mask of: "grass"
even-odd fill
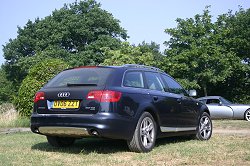
[[[250,129],[250,122],[245,120],[214,120],[212,121],[213,123],[214,128],[225,129]]]
[[[145,154],[129,152],[125,142],[118,140],[110,140],[91,138],[78,140],[72,147],[64,148],[55,148],[50,146],[47,142],[45,136],[38,135],[27,132],[28,133],[21,133],[1,135],[0,140],[0,165],[250,165],[250,145],[249,143],[250,137],[213,135],[213,137],[208,141],[204,141],[190,140],[182,137],[168,138],[157,140],[155,148],[150,152]]]
[[[156,146],[151,152],[144,154],[130,152],[125,142],[126,141],[114,140],[109,140],[93,138],[87,138],[79,140],[71,147],[63,148],[54,148],[48,144],[45,136],[34,134],[30,132],[26,132],[22,133],[0,134],[0,165],[54,165],[136,165],[250,165],[250,143],[249,145],[250,135],[224,135],[214,134],[209,141],[199,141],[181,137],[157,139]],[[0,106],[0,128],[11,127],[28,127],[30,122],[28,118],[20,118],[12,105]],[[213,120],[214,128],[221,129],[250,129],[250,122],[242,120]]]
[[[20,127],[28,127],[30,126],[30,122],[29,118],[24,117],[20,117],[12,104],[7,103],[0,105],[0,128]]]

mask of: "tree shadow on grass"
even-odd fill
[[[189,136],[174,136],[172,137],[168,137],[160,138],[156,140],[156,144],[155,145],[156,147],[169,144],[174,143],[179,143],[186,142],[192,140],[193,140],[193,138]]]
[[[93,153],[104,154],[108,154],[120,152],[128,152],[130,151],[126,143],[126,141],[122,140],[103,139],[101,138],[84,138],[82,139],[76,140],[76,141],[72,146],[66,147],[55,147],[51,146],[48,142],[43,142],[36,144],[31,147],[31,149],[36,150],[38,150],[50,152],[58,152],[65,153],[80,154],[78,153],[86,154]],[[172,143],[176,143],[188,141],[191,139],[187,137],[169,137],[167,138],[160,138],[156,140],[156,144],[155,145],[156,147],[169,144]]]
[[[53,152],[57,151],[58,152],[68,153],[77,154],[82,153],[86,154],[91,153],[98,153],[103,154],[114,153],[124,151],[129,151],[128,147],[127,146],[126,141],[122,140],[105,139],[99,138],[85,138],[77,140],[76,141],[72,146],[66,147],[55,147],[51,146],[48,142],[43,142],[36,144],[32,146],[32,149],[44,151]]]

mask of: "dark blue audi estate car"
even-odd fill
[[[68,69],[60,73],[52,79],[41,89],[36,94],[34,100],[34,110],[31,119],[31,128],[32,132],[46,136],[50,145],[59,147],[72,145],[76,139],[92,136],[114,139],[122,139],[126,141],[130,150],[136,152],[148,152],[154,147],[156,138],[168,136],[186,135],[190,135],[200,140],[208,140],[212,134],[212,124],[209,111],[206,105],[192,98],[197,92],[193,90],[188,92],[181,87],[182,86],[170,76],[157,68],[140,65],[126,65],[122,66],[90,66]]]

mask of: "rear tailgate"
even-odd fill
[[[36,101],[34,104],[34,111],[40,114],[94,114],[98,112],[100,108],[100,102],[91,98],[91,95],[88,99],[88,93],[95,91],[101,91],[105,89],[106,82],[109,76],[112,72],[112,68],[105,68],[97,67],[95,68],[83,68],[67,70],[62,72],[52,79],[46,86],[39,91],[45,96],[40,100]]]
[[[36,111],[37,113],[46,114],[94,114],[98,112],[100,104],[99,101],[93,100],[88,100],[87,97],[88,93],[93,89],[97,90],[101,90],[105,87],[96,87],[91,86],[87,87],[76,87],[66,88],[62,88],[44,89],[43,91],[45,94],[45,100],[38,101],[35,105]]]

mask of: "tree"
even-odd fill
[[[5,102],[12,102],[14,92],[12,87],[12,83],[11,82],[7,80],[5,72],[1,69],[0,70],[0,104],[4,103]]]
[[[216,22],[219,26],[220,24],[221,29],[227,29],[227,33],[223,33],[224,37],[223,43],[222,44],[229,50],[231,50],[236,53],[236,56],[240,57],[243,61],[249,65],[250,65],[250,33],[249,29],[250,23],[250,9],[245,10],[241,7],[238,12],[237,10],[234,15],[231,10],[227,13],[219,16],[218,21]]]
[[[25,79],[23,80],[18,92],[18,96],[15,99],[15,104],[20,115],[29,117],[31,114],[33,110],[33,100],[36,92],[48,82],[48,80],[49,80],[60,72],[67,68],[69,68],[69,65],[65,62],[59,59],[47,59],[35,65],[30,69],[29,73]]]
[[[175,77],[180,79],[184,86],[190,88],[194,87],[195,88],[199,87],[203,89],[203,94],[206,95],[211,92],[210,85],[214,86],[224,82],[229,77],[233,74],[233,68],[236,66],[241,66],[241,60],[239,57],[235,56],[235,52],[228,50],[224,46],[220,44],[223,39],[220,31],[223,30],[216,24],[212,23],[211,19],[212,17],[209,11],[207,6],[202,15],[198,14],[193,18],[185,19],[176,19],[178,26],[175,28],[166,29],[165,32],[172,36],[171,37],[170,40],[165,42],[167,48],[165,51],[166,56],[165,63],[165,70]]]
[[[245,89],[250,89],[250,34],[249,30],[250,24],[250,9],[245,10],[241,8],[233,14],[231,10],[228,13],[220,15],[215,23],[218,28],[217,30],[220,35],[222,39],[219,44],[223,46],[227,50],[234,52],[235,56],[239,58],[242,62],[232,66],[232,74],[226,78],[224,82],[213,87],[215,93],[222,94],[226,97],[235,101],[235,102],[246,103],[250,103],[250,97],[249,92]]]
[[[101,47],[107,47],[111,49],[115,49],[119,47],[122,39],[126,40],[128,37],[125,30],[119,25],[119,20],[115,19],[111,14],[101,8],[101,5],[94,0],[83,0],[85,1],[76,2],[65,6],[59,10],[53,11],[51,15],[41,19],[38,18],[33,22],[29,20],[23,28],[18,27],[18,36],[14,39],[10,39],[8,43],[5,45],[3,50],[6,61],[4,65],[4,69],[7,74],[7,78],[13,82],[18,87],[27,74],[30,67],[33,61],[37,61],[36,58],[39,54],[38,60],[41,59],[41,55],[47,54],[43,59],[49,57],[62,59],[73,66],[85,65],[92,64],[90,65],[98,64],[104,61],[105,57],[102,51]],[[23,62],[28,62],[27,64]]]
[[[160,60],[164,57],[160,54],[159,50],[159,46],[158,46],[154,43],[148,44],[144,42],[141,44],[137,46],[130,45],[128,42],[123,42],[121,48],[119,49],[114,50],[106,49],[105,52],[105,56],[110,58],[105,59],[104,62],[100,65],[115,65],[134,64],[138,64],[152,66],[158,67],[160,63],[159,64]]]

